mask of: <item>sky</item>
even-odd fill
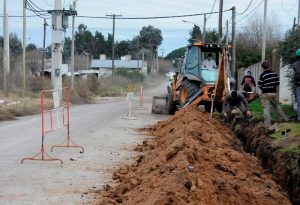
[[[142,0],[77,0],[77,6],[78,16],[103,16],[114,13],[123,15],[121,17],[141,17],[158,16],[181,15],[211,12],[215,0],[154,0],[150,1]],[[143,26],[151,25],[161,30],[164,39],[159,49],[159,54],[164,56],[173,50],[187,45],[187,40],[189,36],[189,32],[192,28],[194,23],[203,27],[203,16],[198,16],[194,17],[190,17],[166,19],[144,20],[132,20],[116,19],[116,29],[115,33],[117,41],[131,39],[139,34],[139,32]],[[282,36],[286,30],[291,28],[293,23],[293,19],[297,16],[298,0],[268,0],[268,18],[276,14]],[[27,43],[33,43],[41,47],[43,40],[43,19],[36,17],[27,17]],[[97,30],[106,36],[108,33],[112,33],[112,19],[91,19],[78,17],[76,20],[76,27],[83,22],[93,33]],[[252,3],[248,10],[242,15],[237,15],[237,30],[238,32],[246,26],[249,19],[253,15],[259,15],[263,16],[263,3],[251,14],[247,15],[263,0],[252,0]],[[236,6],[237,12],[242,13],[247,7],[251,0],[224,0],[224,10]],[[7,0],[8,15],[22,15],[22,0]],[[21,39],[22,35],[22,18],[9,18],[9,31],[16,33]],[[44,10],[53,9],[55,0],[30,0]],[[218,21],[218,14],[212,14],[208,19],[207,24],[207,28],[212,29],[217,29]],[[224,12],[223,21],[223,27],[225,27],[225,21],[231,19],[231,12]],[[47,45],[51,44],[51,27],[47,27]],[[63,7],[68,9],[73,0],[61,0]],[[219,0],[216,1],[213,11],[218,11],[219,7]],[[3,14],[3,0],[0,0],[0,14]],[[71,28],[68,28],[65,36],[71,36]],[[3,29],[0,25],[0,35],[3,35]],[[32,15],[32,11],[27,11],[27,15]],[[186,23],[182,20],[189,21],[193,23]],[[51,19],[48,19],[48,24],[51,24]],[[69,25],[71,25],[71,19],[69,19]],[[1,24],[3,19],[0,18]]]

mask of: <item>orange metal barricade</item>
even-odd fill
[[[135,109],[140,110],[146,110],[147,109],[144,105],[144,95],[143,86],[141,85],[140,89],[139,102],[139,106]]]
[[[42,136],[41,151],[33,157],[23,158],[21,162],[22,164],[24,160],[52,161],[60,161],[62,165],[63,163],[62,159],[51,157],[45,152],[44,145],[44,143],[45,137],[47,133],[53,132],[64,127],[68,128],[67,129],[67,136],[65,140],[61,144],[52,146],[51,148],[51,152],[52,152],[54,147],[65,147],[80,148],[82,153],[84,152],[84,148],[82,146],[78,145],[73,141],[71,140],[70,133],[70,102],[69,89],[70,88],[66,87],[61,89],[55,90],[43,90],[40,92],[41,108],[41,115],[42,127],[41,132]],[[56,92],[60,93],[61,92],[65,92],[65,103],[59,107],[57,108],[46,110],[45,109],[44,101],[46,92],[47,93],[56,93]],[[53,117],[53,113],[56,112],[58,117],[59,110],[60,111],[62,111],[62,127],[59,126],[59,124],[56,128],[53,123],[54,122]],[[45,119],[46,116],[49,116],[50,124],[50,126],[47,130],[46,126]],[[65,142],[66,142],[66,144],[62,144]]]

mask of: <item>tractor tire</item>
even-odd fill
[[[177,110],[177,104],[174,100],[173,102],[173,90],[170,90],[169,94],[168,92],[167,106],[167,110],[170,115],[174,115]]]
[[[182,107],[187,104],[188,100],[194,96],[199,90],[200,88],[198,83],[194,81],[191,81],[187,79],[185,79],[182,83],[181,87],[180,88],[179,99],[180,107]]]

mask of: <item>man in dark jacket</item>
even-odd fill
[[[297,106],[298,117],[297,119],[299,123],[300,121],[300,49],[297,49],[296,54],[296,61],[292,66],[294,70],[294,81],[296,86],[296,90]]]
[[[279,78],[277,74],[270,69],[268,64],[265,60],[261,65],[264,70],[262,74],[260,76],[258,83],[258,87],[261,89],[262,93],[261,99],[262,101],[264,116],[264,123],[267,128],[269,128],[271,123],[270,114],[270,102],[277,114],[280,120],[288,121],[288,119],[282,110],[281,106],[277,100],[277,87],[279,84]]]
[[[231,117],[233,108],[235,107],[239,108],[242,113],[243,113],[245,119],[246,118],[251,117],[251,113],[248,109],[248,102],[244,95],[235,90],[231,90],[226,96],[223,103],[223,107],[222,112],[223,110],[223,115],[226,119],[230,119]]]

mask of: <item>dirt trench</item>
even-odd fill
[[[217,121],[213,120],[209,120],[207,114],[194,107],[189,107],[181,110],[164,122],[160,122],[153,126],[141,130],[150,136],[148,140],[144,141],[142,145],[137,146],[135,150],[141,153],[133,164],[122,167],[113,174],[113,178],[118,184],[113,187],[106,185],[103,189],[99,191],[99,199],[94,204],[106,205],[110,204],[139,205],[181,205],[185,204],[196,205],[225,205],[233,204],[238,205],[251,204],[261,205],[266,204],[279,205],[292,204],[279,186],[272,179],[272,175],[262,168],[258,159],[250,154],[244,153],[242,143],[237,139],[232,131]]]
[[[244,145],[245,151],[252,153],[260,160],[262,165],[269,173],[273,175],[273,179],[287,192],[291,201],[294,205],[300,205],[300,153],[288,152],[283,152],[285,153],[279,151],[282,146],[286,146],[290,143],[296,143],[291,139],[287,139],[283,144],[279,145],[273,142],[273,139],[267,136],[269,135],[263,127],[259,126],[245,126],[241,125],[241,126],[236,127],[235,131],[236,135],[240,138]]]

